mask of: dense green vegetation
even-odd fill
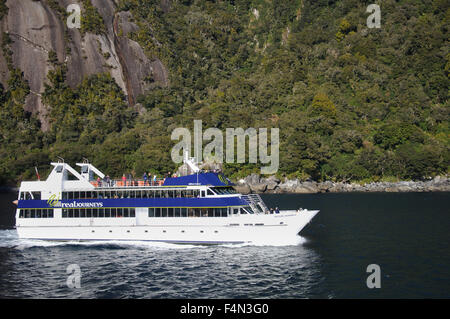
[[[147,111],[140,115],[127,105],[125,95],[109,75],[99,74],[86,79],[74,90],[65,84],[65,69],[63,64],[50,73],[43,100],[50,108],[51,130],[41,133],[36,119],[21,108],[28,89],[19,71],[13,71],[7,90],[1,89],[1,117],[0,184],[33,175],[33,166],[48,168],[48,160],[61,156],[71,163],[86,157],[113,177],[131,171],[139,176],[144,170],[159,173],[173,171],[175,166],[170,159],[170,151],[175,142],[170,140],[170,135],[175,126],[192,128],[194,119],[202,119],[204,128],[251,127],[280,127],[280,176],[319,180],[366,181],[401,179],[416,179],[448,173],[450,154],[448,93],[450,70],[450,55],[448,41],[450,9],[448,0],[386,0],[381,3],[382,24],[380,29],[368,29],[366,8],[372,1],[334,0],[172,1],[169,12],[161,10],[159,0],[123,0],[118,9],[131,11],[140,30],[128,35],[142,46],[149,57],[158,57],[169,68],[170,86],[158,85],[150,92],[137,98]],[[227,174],[236,177],[259,171],[260,164],[230,165],[225,166]],[[90,23],[83,32],[100,32],[103,24],[93,10],[89,16]],[[88,1],[83,1],[84,8],[90,11]]]
[[[100,34],[105,32],[105,27],[104,22],[102,16],[98,13],[97,9],[93,6],[90,0],[82,0],[83,10],[81,16],[81,33],[84,34],[87,32],[95,34]]]

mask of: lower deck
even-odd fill
[[[62,219],[50,225],[23,224],[20,220],[16,228],[20,238],[26,238],[52,240],[127,240],[150,241],[181,243],[203,243],[207,244],[228,243],[238,243],[259,241],[269,238],[277,239],[296,236],[318,211],[303,211],[299,212],[293,211],[285,211],[275,215],[258,215],[218,217],[182,218],[153,218],[139,219],[137,215],[135,218],[123,218],[112,220],[108,219],[92,218],[85,221],[81,220],[69,219],[70,224],[61,223]]]

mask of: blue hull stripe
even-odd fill
[[[223,207],[248,205],[245,201],[237,197],[228,197],[226,198],[145,198],[108,199],[87,199],[65,200],[59,200],[62,206],[56,205],[53,208],[92,208],[125,207]],[[18,208],[52,208],[49,204],[46,200],[18,200]]]

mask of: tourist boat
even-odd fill
[[[185,157],[185,162],[192,170],[190,175],[166,178],[162,180],[150,179],[146,181],[118,180],[105,180],[105,175],[90,163],[86,161],[75,164],[81,168],[79,172],[63,161],[52,162],[53,169],[45,181],[23,181],[20,186],[17,203],[16,220],[16,227],[19,238],[50,240],[95,240],[118,240],[200,244],[245,243],[293,238],[307,225],[319,210],[282,210],[271,214],[258,194],[243,195],[236,192],[233,183],[221,173],[201,171],[191,159]]]

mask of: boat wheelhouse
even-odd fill
[[[221,173],[201,172],[194,164],[187,162],[195,169],[194,174],[177,177],[170,177],[163,180],[110,180],[99,170],[88,162],[75,164],[80,167],[80,173],[65,162],[52,162],[53,169],[45,181],[25,181],[20,184],[16,215],[16,228],[20,238],[55,240],[138,240],[181,243],[197,243],[208,244],[252,242],[271,238],[278,239],[297,235],[300,231],[318,212],[304,209],[281,211],[277,214],[271,214],[258,194],[243,195],[235,192],[233,183]]]

